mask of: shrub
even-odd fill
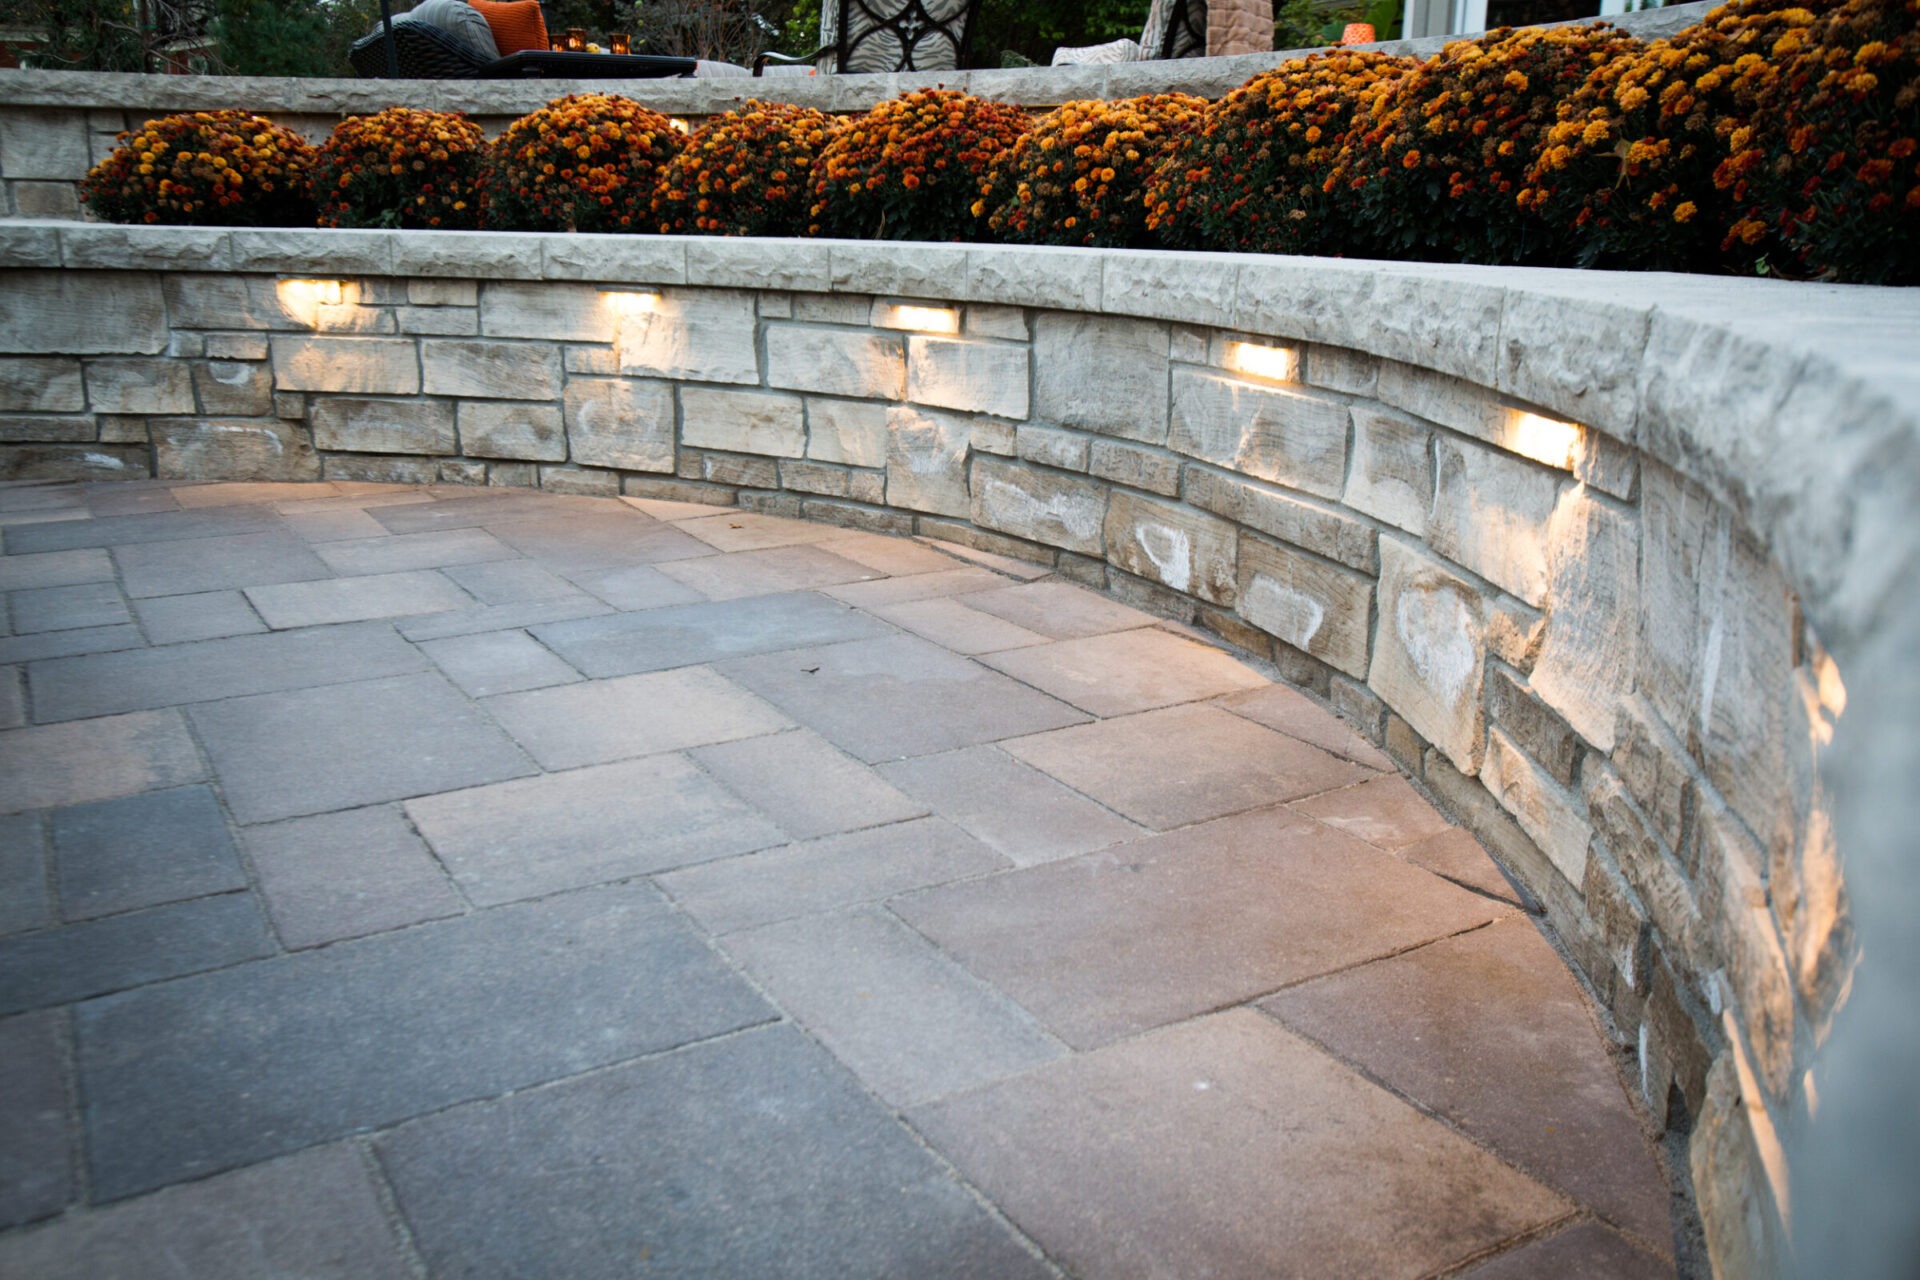
[[[1706,271],[1722,264],[1722,242],[1734,216],[1731,200],[1717,189],[1712,176],[1752,108],[1732,68],[1746,58],[1768,58],[1781,41],[1802,38],[1815,16],[1800,0],[1743,0],[1711,11],[1696,27],[1602,62],[1560,107],[1520,196],[1521,207],[1578,236],[1576,259],[1582,265]]]
[[[602,94],[566,96],[515,121],[491,147],[483,165],[482,192],[488,226],[505,230],[638,231],[647,227],[654,187],[662,168],[683,148],[684,140],[667,117],[627,98]]]
[[[810,233],[821,236],[949,241],[972,238],[978,227],[970,209],[981,196],[989,165],[1029,127],[1029,117],[1019,108],[946,89],[914,91],[880,104],[850,122],[822,152],[814,168],[810,188]]]
[[[665,166],[651,202],[651,220],[661,232],[749,236],[804,235],[808,224],[808,192],[815,162],[840,125],[832,117],[813,109],[785,104],[752,102],[709,121],[689,137],[686,147]]]
[[[1596,65],[1639,48],[1639,42],[1603,23],[1584,26],[1491,31],[1478,40],[1454,42],[1369,103],[1369,118],[1352,128],[1328,184],[1374,245],[1397,255],[1493,263],[1554,261],[1569,255],[1571,236],[1515,213],[1539,141],[1555,119],[1557,103],[1578,88]]]
[[[1776,43],[1770,59],[1744,59],[1735,66],[1736,92],[1752,95],[1752,124],[1734,132],[1715,182],[1743,208],[1729,231],[1727,247],[1764,245],[1770,232],[1784,241],[1787,273],[1880,284],[1920,284],[1920,0],[1851,0],[1817,17],[1804,33]]]
[[[237,109],[172,115],[147,122],[138,130],[120,134],[121,144],[81,181],[80,196],[94,216],[115,222],[234,226],[238,225],[285,226],[312,224],[315,212],[307,191],[307,175],[315,149],[297,134],[264,118]]]
[[[309,180],[323,225],[342,227],[387,227],[475,229],[480,223],[480,203],[477,188],[480,166],[487,145],[480,127],[463,115],[394,107],[371,116],[349,117],[336,126],[317,154]]]
[[[1333,204],[1323,189],[1356,112],[1364,120],[1371,98],[1419,65],[1414,60],[1361,51],[1336,51],[1282,64],[1234,90],[1208,110],[1198,131],[1177,141],[1148,189],[1148,224],[1165,244],[1184,248],[1285,253],[1354,253],[1362,249],[1348,220],[1328,217]]]
[[[999,239],[1016,243],[1133,247],[1149,243],[1148,213],[1144,198],[1147,183],[1171,143],[1196,127],[1207,104],[1203,99],[1176,93],[1111,102],[1095,100],[1067,103],[1042,117],[995,160],[989,173],[985,196],[973,208]]]

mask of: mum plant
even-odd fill
[[[173,115],[145,122],[140,129],[121,133],[118,147],[80,183],[81,200],[96,217],[115,222],[229,226],[242,225],[276,226],[311,225],[315,215],[306,184],[315,149],[298,134],[262,117],[235,109]]]
[[[1324,189],[1354,118],[1365,118],[1373,99],[1419,65],[1415,60],[1365,51],[1341,50],[1293,61],[1254,77],[1209,108],[1198,130],[1177,140],[1147,190],[1147,222],[1163,243],[1180,248],[1287,253],[1334,253],[1363,251],[1350,220],[1329,216],[1334,206]]]
[[[990,164],[1028,129],[1031,120],[1021,108],[949,90],[930,89],[911,92],[879,104],[850,122],[822,152],[811,176],[809,233],[834,237],[953,241],[973,238],[978,228],[971,208],[982,196]]]
[[[1760,245],[1773,236],[1784,245],[1785,273],[1881,284],[1920,284],[1920,0],[1850,0],[1819,15],[1802,34],[1776,44],[1771,58],[1742,59],[1734,68],[1736,90],[1754,103],[1750,126],[1735,131],[1714,181],[1741,206],[1741,216],[1729,227],[1728,244]]]
[[[1597,66],[1559,109],[1518,198],[1522,208],[1577,236],[1576,259],[1580,265],[1668,270],[1706,270],[1750,264],[1755,250],[1741,241],[1724,242],[1736,215],[1732,197],[1713,180],[1735,137],[1751,137],[1752,80],[1735,69],[1761,64],[1777,51],[1799,47],[1816,16],[1803,0],[1739,0],[1711,11],[1700,23],[1666,39],[1618,55]]]
[[[1133,247],[1149,243],[1148,210],[1144,200],[1147,183],[1169,146],[1197,127],[1209,103],[1191,95],[1172,93],[1109,102],[1098,100],[1070,102],[1041,117],[995,160],[989,172],[984,196],[973,207],[998,239],[1016,243]]]
[[[317,153],[309,180],[322,225],[341,227],[388,227],[474,229],[480,224],[479,171],[487,146],[482,129],[463,114],[393,107],[371,116],[350,117],[339,123]]]
[[[742,107],[711,119],[692,134],[684,148],[665,165],[651,200],[650,224],[662,232],[746,236],[786,236],[806,233],[809,186],[817,158],[841,126],[833,117],[814,109],[787,104],[750,101]]]
[[[1556,261],[1570,254],[1570,236],[1515,214],[1538,144],[1557,117],[1558,102],[1576,91],[1596,66],[1639,48],[1637,41],[1605,23],[1585,26],[1492,31],[1475,41],[1454,41],[1369,104],[1368,118],[1355,122],[1327,188],[1352,215],[1370,242],[1397,256],[1499,263]]]
[[[647,229],[654,186],[666,164],[681,151],[685,140],[667,117],[627,98],[604,94],[566,96],[513,122],[490,149],[482,170],[482,197],[487,206],[487,226],[500,229],[556,231],[639,231]]]

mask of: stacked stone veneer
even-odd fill
[[[1788,1193],[1781,1137],[1799,1134],[1823,1089],[1811,1075],[1857,954],[1833,829],[1863,831],[1869,867],[1892,819],[1870,780],[1912,763],[1904,612],[1913,573],[1914,334],[1920,301],[1896,291],[1269,258],[915,245],[443,233],[195,231],[13,222],[0,232],[0,468],[9,477],[432,481],[716,501],[870,529],[937,536],[1039,561],[1264,655],[1357,721],[1466,823],[1544,909],[1629,1052],[1655,1123],[1684,1130],[1714,1261],[1728,1275],[1780,1258]],[[1891,692],[1847,719],[1852,765],[1825,760],[1857,664]]]

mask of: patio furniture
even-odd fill
[[[614,55],[526,49],[489,59],[443,29],[424,22],[390,21],[383,13],[383,27],[355,42],[349,49],[349,61],[360,76],[423,79],[480,79],[506,78],[635,79],[693,75],[697,65],[695,59],[649,55]]]
[[[845,73],[947,70],[957,69],[980,0],[841,0],[830,0],[822,6],[821,33],[822,70]]]

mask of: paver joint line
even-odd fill
[[[215,1279],[273,1267],[312,1275],[630,1274],[635,1258],[680,1273],[837,1275],[1284,1274],[1421,1274],[1549,1259],[1626,1259],[1666,1274],[1667,1188],[1583,993],[1481,850],[1368,742],[1257,664],[1080,585],[982,553],[727,509],[435,487],[48,487],[72,518],[6,526],[0,617],[35,628],[0,728],[0,1094],[44,1102],[0,1115],[0,1273],[81,1277],[164,1251]],[[101,626],[134,632],[118,651],[81,652]]]

